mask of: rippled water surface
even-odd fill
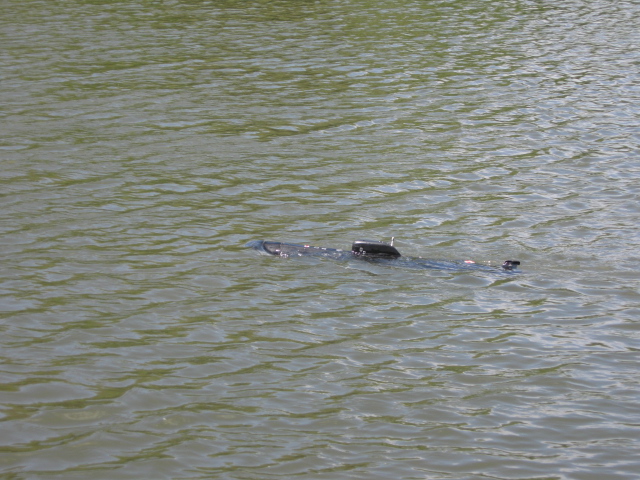
[[[640,4],[634,1],[431,1],[420,0],[6,1],[0,19],[0,150],[2,185],[0,292],[0,477],[10,479],[456,479],[639,479],[640,161]],[[358,261],[261,256],[244,245],[251,240],[266,239],[345,248],[356,238],[391,238],[405,255],[498,264],[508,258],[522,260],[522,272],[412,270]]]

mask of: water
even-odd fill
[[[320,1],[45,2],[8,0],[0,18],[2,228],[0,372],[0,477],[10,479],[62,478],[379,479],[639,479],[640,413],[638,408],[640,220],[638,2],[573,1],[566,2]],[[243,246],[250,240],[267,239],[345,248],[356,238],[390,239],[405,255],[496,263],[508,258],[521,259],[523,274],[408,270],[358,262],[264,257]]]

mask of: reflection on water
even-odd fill
[[[328,2],[78,2],[8,2],[0,21],[3,35],[0,154],[3,183],[0,420],[0,473],[11,478],[369,478],[478,478],[629,479],[638,468],[638,396],[639,234],[638,8],[634,2],[505,2]],[[393,237],[402,253],[414,257],[522,261],[522,275],[496,275],[492,272],[398,269],[372,263],[260,256],[243,245],[259,238],[349,248],[352,239]]]

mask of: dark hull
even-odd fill
[[[355,259],[383,265],[414,269],[429,269],[459,271],[468,270],[513,272],[520,262],[507,261],[500,267],[490,266],[479,264],[469,261],[436,260],[401,256],[398,252],[397,256],[383,255],[372,255],[360,254],[353,251],[331,248],[320,247],[279,242],[257,240],[249,242],[246,246],[254,249],[264,254],[283,257],[310,256],[329,258],[335,260],[344,261]]]

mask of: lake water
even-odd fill
[[[512,0],[487,2],[406,0],[6,1],[0,19],[0,150],[2,185],[0,292],[0,477],[8,479],[412,479],[640,479],[640,291],[640,6],[639,2]],[[280,240],[348,249],[353,239],[391,239],[403,254],[428,258],[472,260],[497,265],[507,258],[522,261],[521,273],[413,270],[355,261],[261,256],[244,245],[254,239]]]

